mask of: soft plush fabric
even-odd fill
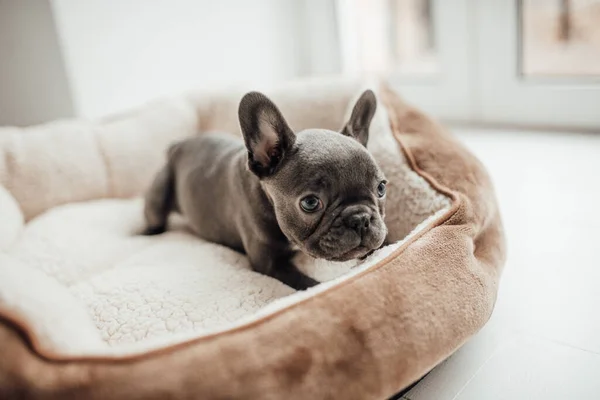
[[[372,127],[369,147],[389,179],[386,221],[394,242],[362,262],[328,263],[301,256],[296,260],[303,270],[326,283],[299,293],[271,278],[252,272],[244,256],[194,237],[185,228],[185,221],[174,221],[171,232],[150,238],[136,234],[143,228],[140,196],[164,160],[164,150],[173,139],[215,130],[237,135],[236,107],[242,93],[194,94],[156,102],[131,112],[96,122],[62,121],[25,129],[5,128],[0,134],[0,309],[0,397],[20,395],[33,398],[260,398],[385,398],[413,382],[456,349],[485,323],[493,307],[504,251],[501,225],[491,186],[482,166],[443,130],[384,87],[378,95],[379,107]],[[295,130],[311,127],[339,129],[362,86],[348,81],[317,81],[297,83],[270,94]]]

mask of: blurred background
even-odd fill
[[[600,0],[447,0],[223,0],[218,2],[203,0],[0,0],[0,124],[27,125],[59,117],[96,117],[139,104],[156,97],[185,91],[243,84],[263,89],[291,79],[319,75],[343,75],[382,74],[410,101],[439,118],[454,122],[590,130],[600,128]]]
[[[403,396],[409,400],[554,399],[597,399],[600,392],[600,289],[600,216],[596,211],[600,197],[600,0],[46,0],[0,0],[0,125],[31,125],[62,117],[95,118],[138,105],[156,97],[188,91],[243,85],[265,90],[286,81],[315,76],[378,74],[384,77],[404,98],[451,126],[460,139],[485,163],[494,181],[505,223],[509,253],[494,314],[483,330]]]

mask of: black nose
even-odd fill
[[[362,236],[365,234],[369,227],[370,223],[370,215],[367,213],[356,213],[346,218],[346,224],[348,227],[353,229]]]

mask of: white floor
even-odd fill
[[[489,323],[458,352],[433,371],[403,398],[413,400],[578,399],[600,399],[600,131],[597,135],[461,129],[455,131],[489,169],[495,184],[505,223],[508,242],[508,255],[495,311]]]

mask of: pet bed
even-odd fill
[[[245,256],[226,248],[200,240],[187,232],[184,221],[174,220],[170,232],[152,237],[137,235],[143,227],[141,195],[164,160],[166,147],[176,139],[215,130],[231,134],[239,132],[236,111],[242,92],[195,93],[153,102],[139,109],[98,121],[62,120],[30,128],[0,128],[0,398],[139,399],[143,398],[262,399],[383,399],[408,386],[457,349],[488,320],[494,304],[505,250],[502,227],[491,184],[482,165],[447,132],[384,86],[377,89],[378,109],[371,126],[369,147],[389,179],[386,218],[392,243],[359,262],[331,263],[298,256],[300,268],[325,283],[299,293],[273,279],[251,271]],[[314,126],[338,130],[364,86],[353,81],[302,81],[268,93],[296,131]]]

